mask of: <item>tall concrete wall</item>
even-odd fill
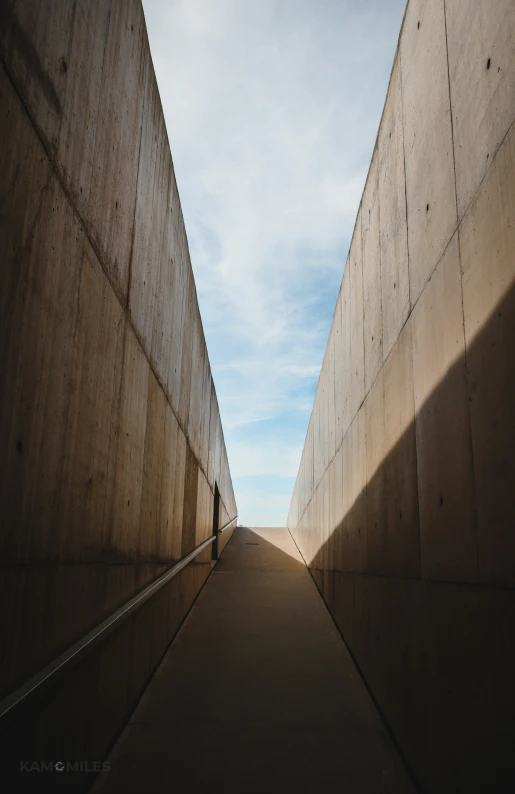
[[[424,792],[507,791],[514,781],[515,555],[515,144],[515,4],[509,0],[409,0],[399,41],[385,106],[339,294],[287,522],[362,673]]]
[[[13,0],[1,3],[0,132],[0,249],[3,255],[0,294],[0,530],[2,608],[0,695],[9,693],[212,533],[215,482],[221,491],[219,526],[236,516],[236,508],[219,413],[200,316],[177,187],[140,0]],[[67,758],[101,758],[212,568],[209,548],[122,627],[64,686],[61,704],[74,719],[48,716],[56,707],[56,695],[40,729],[48,734],[49,720]],[[65,722],[67,736],[58,734]]]

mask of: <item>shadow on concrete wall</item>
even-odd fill
[[[515,666],[515,593],[513,589],[515,566],[515,512],[513,496],[515,481],[515,289],[513,285],[467,351],[466,366],[463,358],[456,362],[417,414],[434,427],[434,444],[446,451],[446,434],[452,434],[453,413],[463,372],[468,370],[468,392],[476,427],[473,445],[476,494],[475,528],[478,554],[476,575],[430,577],[425,572],[427,547],[434,556],[431,533],[443,550],[453,539],[442,537],[438,515],[445,525],[446,493],[434,492],[432,506],[427,506],[435,524],[419,531],[419,503],[406,501],[415,486],[416,424],[410,424],[345,516],[308,565],[359,668],[424,792],[498,792],[512,790],[515,783],[515,691],[512,683]],[[450,534],[463,532],[458,511]],[[293,533],[302,548],[302,528]]]

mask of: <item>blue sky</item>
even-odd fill
[[[338,291],[381,115],[406,0],[143,0],[149,38],[172,152],[212,371],[219,401],[240,523],[256,526],[284,526],[296,475]]]

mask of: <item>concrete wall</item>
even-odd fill
[[[424,792],[506,791],[514,785],[515,554],[515,409],[515,5],[509,0],[409,0],[401,33],[382,119],[342,281],[287,522],[366,681]]]
[[[221,491],[219,526],[234,518],[236,509],[217,402],[202,327],[175,175],[140,0],[3,0],[0,23],[0,249],[3,257],[0,290],[0,531],[2,601],[1,628],[0,696],[6,695],[212,533],[215,482]],[[74,716],[66,725],[67,740],[76,728],[76,757],[99,758],[117,731],[212,567],[209,548],[96,653],[80,674],[86,677],[79,687],[72,675],[63,702],[72,703]],[[89,721],[87,742],[77,725]],[[57,742],[64,721],[55,717]]]

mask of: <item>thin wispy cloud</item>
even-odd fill
[[[220,405],[229,458],[241,521],[255,525],[284,525],[340,281],[383,106],[405,0],[216,0],[144,0],[147,28],[173,156],[211,364]]]

